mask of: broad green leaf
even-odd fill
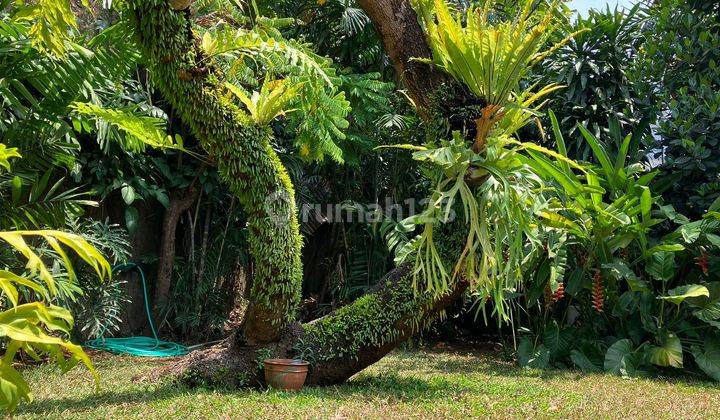
[[[133,187],[127,184],[125,184],[121,189],[121,194],[124,201],[127,205],[131,205],[135,200],[135,191]]]
[[[529,338],[525,337],[521,341],[518,347],[518,361],[520,366],[538,369],[544,369],[548,366],[550,358],[550,354],[546,347],[541,343],[537,348],[533,348],[533,344]]]
[[[678,287],[668,291],[668,295],[659,297],[657,298],[669,301],[677,305],[681,304],[685,299],[695,297],[704,296],[709,297],[709,290],[704,286],[695,284],[691,284]]]
[[[720,321],[720,280],[706,284],[710,295],[706,296],[693,297],[686,299],[686,303],[693,308],[693,315],[704,322],[711,323],[715,321]]]
[[[687,224],[682,226],[678,229],[682,236],[684,241],[689,244],[694,243],[699,237],[702,232],[702,225],[693,223],[691,224]]]
[[[29,402],[33,401],[33,396],[27,383],[18,371],[13,368],[11,364],[4,361],[0,361],[0,410],[8,412],[12,412],[22,400]]]
[[[578,367],[584,372],[589,373],[601,372],[602,370],[601,368],[592,363],[588,357],[577,349],[575,349],[570,352],[570,357],[573,363]]]
[[[648,274],[657,280],[664,281],[670,280],[675,275],[675,265],[674,252],[658,251],[650,254],[650,260],[645,267]]]
[[[14,158],[20,158],[21,156],[16,148],[7,148],[5,144],[0,143],[0,168],[4,168],[5,170],[10,171],[11,169],[9,159]]]
[[[567,354],[573,342],[574,337],[573,330],[569,329],[570,328],[561,329],[556,321],[547,326],[543,335],[543,342],[549,351],[553,359],[557,359],[561,358]]]
[[[717,234],[706,233],[705,236],[710,243],[714,246],[718,248],[720,248],[720,236],[716,235]]]
[[[645,254],[650,255],[657,253],[662,252],[668,253],[673,252],[678,252],[683,250],[686,248],[681,244],[662,244],[653,247],[647,250]]]
[[[650,362],[656,365],[664,367],[668,367],[683,368],[683,349],[679,338],[671,333],[665,337],[661,346],[650,346],[649,350],[650,354]]]
[[[639,359],[631,340],[627,339],[622,339],[617,341],[612,345],[608,349],[605,356],[604,369],[607,372],[624,376],[633,376],[637,371],[639,364]]]
[[[701,308],[693,311],[694,316],[701,320],[709,323],[713,321],[720,321],[720,300],[714,300],[716,301],[709,302]]]
[[[578,125],[577,127],[592,149],[595,157],[597,158],[604,172],[607,179],[611,181],[614,179],[615,175],[614,167],[611,162],[607,151],[597,138],[582,125]]]
[[[672,205],[667,205],[663,206],[659,206],[662,215],[669,219],[678,224],[682,224],[689,223],[689,219],[685,216],[677,212]]]
[[[125,134],[125,142],[123,146],[131,151],[144,151],[146,146],[164,149],[172,149],[183,150],[181,146],[174,141],[173,137],[168,134],[165,128],[166,122],[162,119],[140,115],[133,109],[118,109],[104,108],[92,103],[74,102],[70,108],[79,114],[95,118],[106,122],[117,128]]]
[[[548,115],[550,119],[555,141],[560,154],[566,157],[568,156],[567,151],[566,145],[561,131],[556,117],[552,110],[548,110]],[[563,170],[566,174],[571,175],[572,173],[570,167],[568,163],[564,161],[559,161],[559,165],[561,166]]]
[[[138,225],[139,219],[139,215],[138,210],[134,207],[127,207],[125,210],[125,219],[126,227],[131,235],[136,232]]]
[[[646,187],[642,187],[643,191],[640,198],[640,203],[642,215],[644,219],[643,220],[650,217],[651,210],[652,206],[652,198],[651,194],[650,189]]]
[[[710,377],[720,382],[720,338],[708,338],[701,349],[698,345],[692,346],[691,351],[699,367]]]
[[[644,281],[636,276],[634,272],[621,260],[616,260],[611,263],[602,264],[602,268],[606,270],[617,280],[625,279],[630,289],[634,292],[650,291],[649,285]]]
[[[630,143],[632,138],[632,134],[628,134],[623,140],[621,147],[616,157],[616,161],[614,167],[616,173],[618,173],[624,169]]]

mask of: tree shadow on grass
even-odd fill
[[[364,377],[356,379],[339,386],[339,396],[343,396],[353,398],[359,395],[366,397],[379,396],[392,398],[405,401],[411,401],[417,399],[432,399],[442,397],[446,397],[449,391],[462,391],[469,390],[445,378],[437,377],[431,381],[421,378],[409,376],[401,376],[394,373]]]
[[[41,415],[53,412],[57,410],[80,411],[93,409],[103,405],[110,406],[128,404],[141,404],[170,399],[181,396],[189,391],[187,387],[169,382],[155,385],[140,387],[128,390],[117,391],[109,389],[111,385],[107,385],[99,393],[90,393],[85,396],[56,398],[36,399],[31,403],[21,405],[14,414]],[[231,390],[212,390],[217,393],[232,392]]]
[[[215,388],[210,391],[216,395],[252,398],[253,394],[272,393],[274,398],[289,401],[310,396],[325,400],[330,399],[340,402],[357,398],[387,398],[404,401],[411,401],[420,398],[424,400],[446,398],[449,392],[465,391],[455,384],[442,378],[429,382],[423,379],[390,374],[366,377],[335,386],[325,387],[307,387],[299,392],[287,392],[268,390],[232,390]],[[177,398],[187,394],[208,392],[208,388],[194,389],[170,383],[150,388],[146,387],[120,391],[108,390],[76,397],[37,399],[29,404],[21,405],[15,413],[16,415],[42,416],[59,411],[78,412],[89,411],[102,406],[110,407],[129,404],[140,405]]]
[[[454,354],[472,356],[474,360],[471,364],[466,360],[444,358],[440,360],[435,359],[431,364],[432,369],[442,374],[470,374],[475,373],[495,377],[501,376],[521,379],[526,378],[536,378],[544,380],[550,380],[559,378],[570,381],[577,380],[593,376],[606,375],[615,378],[621,377],[604,372],[588,373],[571,366],[565,368],[559,367],[551,367],[541,370],[520,367],[516,361],[503,360],[497,352],[491,351],[475,351],[468,353],[465,348],[460,351],[440,349],[423,349],[421,353],[440,355]],[[657,369],[654,373],[636,377],[636,379],[646,379],[676,385],[686,385],[713,390],[720,388],[720,384],[710,379],[689,373],[684,371],[668,369]],[[411,356],[414,353],[407,353]]]

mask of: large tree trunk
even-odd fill
[[[424,32],[418,22],[417,15],[408,0],[356,0],[371,20],[383,44],[385,50],[391,59],[402,83],[420,111],[421,115],[425,115],[425,111],[431,108],[430,95],[448,79],[445,73],[427,64],[412,59],[415,58],[431,58],[431,52],[426,41]]]
[[[250,298],[251,302],[244,325],[245,339],[250,343],[264,343],[276,340],[283,328],[295,319],[296,309],[299,304],[302,272],[300,260],[302,244],[296,214],[293,188],[288,175],[271,146],[272,135],[269,129],[255,125],[245,113],[225,99],[222,82],[212,74],[218,70],[207,65],[191,27],[189,11],[175,11],[164,0],[136,0],[132,2],[138,38],[146,59],[150,66],[154,83],[181,118],[192,130],[203,146],[217,163],[220,176],[238,198],[249,216],[249,249],[256,268]]]
[[[222,89],[213,74],[217,69],[209,67],[190,28],[189,12],[174,11],[162,0],[133,0],[139,39],[157,86],[217,163],[220,174],[247,212],[250,226],[250,253],[257,268],[249,299],[251,303],[243,328],[222,344],[204,351],[195,352],[168,369],[191,382],[197,380],[203,383],[219,382],[234,386],[263,383],[257,361],[266,356],[285,357],[300,354],[314,361],[308,380],[309,384],[331,384],[341,382],[381,358],[404,340],[430,323],[463,293],[468,285],[463,281],[456,282],[447,293],[441,296],[415,292],[423,287],[423,279],[414,279],[408,266],[394,269],[380,282],[376,290],[322,318],[304,325],[293,323],[301,286],[300,244],[292,186],[285,171],[271,147],[271,131],[253,125],[245,113],[224,99]],[[429,67],[409,60],[413,57],[428,56],[429,52],[414,12],[405,0],[386,0],[375,2],[360,0],[380,32],[386,47],[414,100],[425,109],[430,105],[429,95],[444,77]],[[462,243],[445,245],[451,251],[461,249]],[[273,215],[281,215],[286,221],[278,224]]]
[[[249,346],[234,337],[206,350],[197,351],[160,371],[155,375],[179,377],[190,385],[202,385],[213,384],[225,387],[240,387],[264,385],[264,379],[257,363],[266,357],[277,358],[294,358],[300,356],[311,361],[311,367],[306,381],[306,385],[329,385],[341,383],[382,358],[404,341],[430,324],[461,296],[469,284],[462,280],[456,282],[447,293],[438,296],[433,294],[416,292],[410,265],[403,265],[388,273],[378,284],[375,289],[351,304],[307,324],[295,324],[288,327],[278,341],[260,346]],[[420,279],[418,286],[422,291],[423,284]],[[460,247],[462,243],[452,244]]]
[[[352,304],[339,309],[333,313],[302,326],[304,334],[299,342],[295,344],[293,352],[306,352],[314,363],[307,380],[307,384],[328,385],[343,382],[358,372],[379,360],[404,341],[423,329],[444,313],[445,309],[458,299],[469,285],[463,280],[456,282],[448,292],[440,296],[415,292],[411,267],[406,264],[395,269],[386,275],[379,283],[376,290],[360,298]],[[422,288],[422,280],[418,286]]]

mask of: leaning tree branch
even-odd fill
[[[371,20],[380,38],[386,52],[392,61],[395,69],[404,87],[416,105],[421,115],[427,116],[426,112],[431,106],[430,94],[448,80],[445,73],[427,64],[412,59],[415,58],[431,58],[431,52],[426,40],[424,32],[418,21],[417,15],[411,5],[409,0],[356,0]]]

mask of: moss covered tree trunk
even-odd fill
[[[300,262],[301,242],[295,208],[293,187],[287,173],[272,148],[270,131],[253,124],[245,113],[224,98],[221,85],[214,76],[215,69],[207,68],[191,27],[188,12],[174,10],[163,0],[133,0],[137,33],[146,58],[151,68],[153,80],[166,99],[200,140],[203,146],[217,163],[220,176],[238,198],[248,215],[249,223],[249,249],[256,266],[255,277],[250,295],[251,302],[243,329],[247,341],[252,344],[269,342],[277,339],[282,328],[293,321],[300,296],[302,271]],[[276,223],[274,217],[286,217],[287,223]]]
[[[189,125],[218,167],[222,179],[239,199],[250,220],[250,254],[257,268],[249,298],[251,303],[242,330],[222,344],[204,351],[195,352],[169,368],[170,373],[180,374],[188,381],[224,383],[232,386],[262,384],[259,363],[267,356],[286,357],[301,354],[314,361],[308,380],[309,384],[329,384],[341,382],[378,360],[411,335],[427,325],[464,292],[467,285],[459,281],[446,295],[436,296],[415,293],[412,275],[406,266],[395,269],[382,280],[376,289],[347,306],[305,325],[294,323],[301,287],[301,243],[295,209],[293,188],[286,172],[272,148],[270,131],[253,124],[245,113],[225,97],[215,71],[203,58],[198,38],[192,33],[189,12],[173,10],[165,0],[132,0],[132,4],[139,41],[152,71],[154,82],[185,123]],[[396,60],[408,60],[411,52],[394,54]],[[405,16],[402,20],[407,28],[418,23]],[[416,97],[424,92],[418,83],[412,88]],[[408,32],[421,36],[418,26]],[[278,214],[286,223],[276,223]],[[421,37],[410,41],[425,43]]]

